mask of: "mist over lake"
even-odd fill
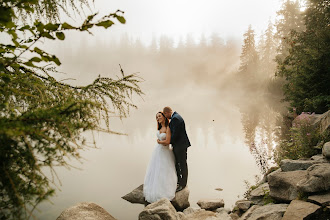
[[[233,81],[232,76],[238,67],[240,50],[239,42],[231,41],[226,42],[218,36],[214,36],[213,42],[174,47],[170,45],[171,38],[162,38],[153,46],[146,46],[137,41],[124,39],[116,43],[109,43],[88,45],[87,41],[68,41],[67,45],[59,45],[52,50],[65,61],[61,68],[68,73],[58,73],[58,79],[75,78],[71,82],[77,85],[86,84],[98,75],[112,77],[120,74],[119,63],[126,73],[135,73],[145,81],[140,85],[145,94],[141,97],[133,97],[138,109],[132,109],[128,118],[120,119],[116,117],[111,118],[110,127],[113,131],[120,132],[127,135],[118,135],[99,132],[93,132],[98,149],[85,150],[81,155],[84,159],[82,164],[72,160],[72,164],[82,170],[59,168],[57,172],[62,184],[56,197],[52,198],[54,205],[45,202],[38,208],[43,211],[36,215],[43,219],[52,219],[59,215],[63,209],[82,201],[89,201],[97,203],[118,219],[134,219],[144,206],[131,204],[120,198],[124,195],[143,183],[146,170],[152,151],[156,144],[156,113],[166,106],[170,106],[184,117],[189,137],[192,145],[188,150],[188,166],[189,170],[188,185],[190,192],[190,205],[197,207],[196,202],[202,198],[224,198],[227,208],[232,208],[236,200],[243,197],[246,187],[245,180],[254,183],[256,175],[262,177],[260,168],[257,164],[256,152],[252,151],[247,137],[252,133],[256,133],[255,141],[263,151],[267,151],[267,145],[261,145],[263,141],[271,139],[273,134],[265,135],[263,123],[269,124],[268,129],[274,128],[276,114],[271,114],[272,110],[266,107],[256,112],[252,109],[264,101],[261,97],[246,96],[240,88],[240,84]],[[92,142],[93,138],[91,133],[84,133],[88,141]],[[254,118],[254,128],[247,120]],[[215,188],[223,188],[222,192],[216,191]],[[261,119],[256,119],[256,114]]]

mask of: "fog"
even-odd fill
[[[103,207],[117,219],[136,219],[143,206],[126,202],[121,197],[143,183],[146,168],[156,141],[156,125],[155,114],[165,106],[170,106],[185,118],[188,134],[192,144],[188,151],[188,165],[189,169],[188,186],[191,192],[190,197],[191,205],[197,207],[196,202],[203,198],[224,198],[227,208],[232,208],[236,200],[242,197],[246,189],[245,180],[255,184],[255,175],[262,177],[263,168],[272,165],[268,158],[271,154],[274,143],[274,131],[277,113],[273,110],[279,100],[271,101],[264,90],[247,83],[239,77],[238,71],[242,43],[234,38],[226,40],[214,33],[208,37],[202,36],[197,42],[189,34],[175,45],[175,39],[165,35],[153,38],[149,45],[124,33],[119,39],[110,37],[105,39],[84,34],[70,34],[62,43],[47,41],[49,52],[56,54],[62,62],[57,78],[76,85],[86,85],[98,76],[115,77],[120,74],[119,63],[126,74],[135,73],[144,80],[140,85],[145,95],[132,98],[138,109],[132,109],[128,118],[121,120],[113,116],[110,125],[112,130],[128,134],[123,136],[103,133],[95,133],[98,149],[90,149],[83,152],[83,164],[73,161],[72,164],[80,168],[68,170],[61,168],[57,170],[61,183],[57,195],[50,200],[54,203],[43,202],[39,207],[40,212],[36,211],[35,215],[41,219],[54,219],[66,208],[82,201],[95,202]],[[86,132],[87,141],[92,142],[92,135]],[[217,187],[224,188],[223,192],[214,191]],[[259,79],[254,79],[257,83],[260,87]]]
[[[266,1],[262,0],[226,2],[222,1],[170,1],[166,3],[147,0],[141,1],[139,5],[127,1],[99,1],[91,6],[91,11],[97,11],[102,15],[119,9],[125,10],[126,25],[116,25],[108,30],[92,28],[93,34],[70,32],[62,42],[47,40],[37,46],[59,57],[62,63],[55,77],[73,85],[86,85],[99,76],[115,78],[120,75],[120,64],[126,74],[135,74],[144,80],[140,85],[144,95],[140,97],[134,96],[132,101],[139,108],[131,110],[129,116],[121,120],[117,117],[111,117],[110,129],[126,135],[118,135],[94,132],[97,149],[87,149],[82,152],[82,163],[75,161],[70,163],[80,169],[71,169],[57,168],[59,178],[57,195],[48,202],[43,202],[33,214],[40,219],[55,219],[64,209],[83,201],[94,202],[100,205],[117,219],[136,219],[143,206],[125,201],[120,198],[143,183],[145,172],[156,141],[156,125],[155,114],[166,106],[170,106],[185,118],[188,135],[192,145],[188,150],[188,165],[189,169],[188,186],[190,190],[190,205],[196,208],[198,199],[209,198],[223,198],[227,208],[232,208],[236,200],[242,199],[246,188],[245,180],[254,185],[256,176],[261,179],[266,169],[273,165],[270,159],[276,140],[276,129],[279,113],[285,110],[284,104],[280,102],[281,94],[275,93],[277,84],[271,84],[271,76],[256,74],[252,77],[242,75],[239,71],[242,43],[242,36],[250,23],[255,28],[257,35],[266,29],[269,19],[274,19],[281,2],[273,0]],[[64,21],[79,24],[82,18],[77,16],[73,18],[63,18]],[[93,142],[92,133],[83,133],[89,143]],[[222,193],[214,189],[219,187],[223,189]]]

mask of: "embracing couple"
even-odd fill
[[[183,118],[176,112],[173,112],[170,107],[165,107],[162,112],[158,112],[156,115],[157,125],[158,123],[157,140],[158,143],[154,149],[147,170],[144,182],[143,192],[146,202],[152,203],[164,198],[171,200],[175,197],[175,193],[185,188],[187,184],[188,171],[187,162],[187,148],[191,145],[187,135]],[[171,143],[172,148],[169,147]]]

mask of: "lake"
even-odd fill
[[[98,149],[93,148],[87,149],[81,153],[83,158],[82,163],[73,160],[71,164],[81,169],[70,169],[58,168],[57,172],[62,184],[55,197],[51,198],[51,202],[43,202],[34,213],[39,219],[56,219],[64,209],[81,202],[93,202],[101,206],[117,219],[124,220],[136,219],[145,206],[128,202],[120,198],[143,183],[147,165],[156,144],[156,113],[166,106],[170,106],[184,118],[189,138],[192,146],[188,150],[188,167],[189,171],[188,184],[190,191],[190,205],[196,208],[198,199],[211,198],[222,198],[225,202],[225,207],[232,208],[238,199],[242,199],[246,188],[245,180],[254,185],[256,175],[261,177],[261,170],[257,163],[261,150],[267,154],[273,145],[271,139],[275,116],[266,109],[261,102],[252,107],[248,104],[254,100],[245,99],[241,92],[227,86],[217,86],[220,82],[225,85],[222,76],[215,78],[215,74],[209,74],[202,77],[190,77],[189,72],[192,66],[187,65],[187,56],[182,64],[173,58],[169,59],[147,59],[137,53],[129,56],[116,56],[103,48],[102,53],[96,58],[91,51],[82,55],[77,49],[68,50],[66,45],[53,50],[64,61],[61,68],[74,74],[60,77],[65,78],[72,77],[78,79],[74,84],[85,83],[96,77],[98,72],[119,72],[118,63],[121,63],[125,71],[129,73],[139,71],[138,75],[145,79],[141,86],[145,96],[141,97],[134,97],[133,101],[139,108],[131,110],[129,117],[121,120],[115,117],[111,118],[111,129],[128,135],[118,135],[103,133],[94,133]],[[269,124],[267,133],[264,124],[258,123],[262,120],[254,115],[262,116],[263,121]],[[89,143],[93,141],[91,133],[84,133]],[[90,46],[89,50],[102,50],[98,47]],[[251,140],[259,148],[251,148]],[[261,110],[255,110],[254,106],[263,106]],[[234,68],[227,68],[227,75]],[[215,188],[223,188],[222,192],[216,191]],[[234,61],[240,54],[235,52]],[[217,64],[215,69],[219,69],[221,65]],[[118,57],[123,57],[121,61]],[[181,69],[176,69],[179,65]]]

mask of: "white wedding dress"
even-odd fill
[[[157,143],[152,154],[147,170],[146,175],[144,180],[144,184],[143,191],[145,199],[150,203],[152,203],[164,198],[171,200],[175,197],[175,193],[177,185],[177,177],[175,165],[175,158],[171,148],[167,145],[163,145]],[[159,140],[164,140],[167,134],[158,132],[157,130],[157,136]]]

